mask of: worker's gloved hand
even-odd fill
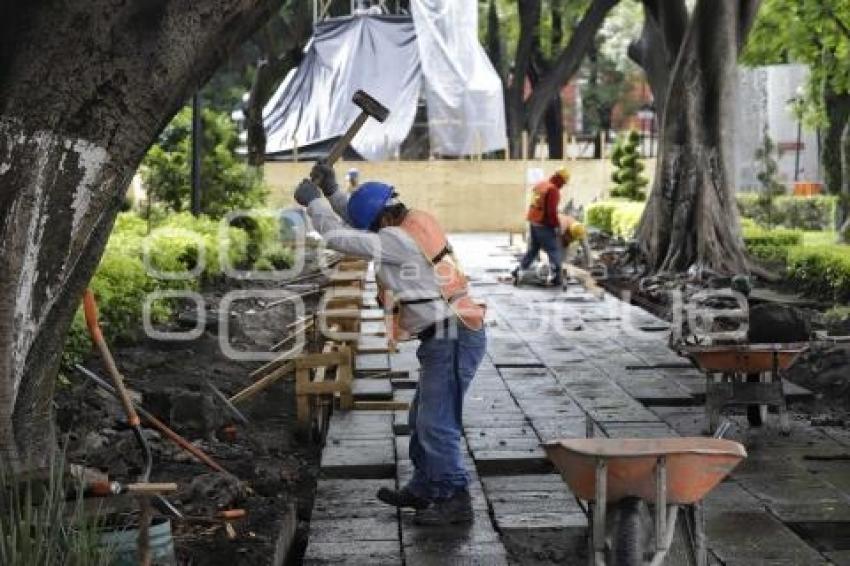
[[[335,174],[333,167],[327,163],[326,159],[323,158],[318,160],[311,170],[310,177],[313,182],[321,189],[325,197],[329,197],[338,190],[338,185],[336,181]]]
[[[303,179],[295,190],[294,197],[297,203],[306,207],[313,201],[321,197],[321,193],[314,183],[308,179]]]

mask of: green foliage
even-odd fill
[[[130,342],[138,338],[145,300],[151,292],[178,289],[198,289],[203,282],[222,277],[226,263],[233,268],[265,270],[286,268],[292,264],[292,251],[280,246],[277,219],[273,214],[261,211],[245,222],[253,227],[249,230],[228,225],[205,216],[195,217],[188,213],[175,214],[166,218],[147,235],[147,222],[131,212],[119,214],[99,266],[90,284],[98,303],[103,331],[109,342]],[[82,312],[77,311],[67,338],[63,355],[63,367],[69,367],[83,358],[91,347]],[[171,314],[173,305],[167,301],[157,300],[150,303],[152,321],[163,321]]]
[[[623,198],[634,201],[642,201],[646,199],[645,188],[649,181],[642,174],[645,165],[640,161],[639,150],[640,137],[636,131],[632,130],[627,134],[619,137],[613,150],[612,161],[616,169],[611,178],[617,184],[611,192],[612,197]]]
[[[777,179],[778,165],[774,157],[775,145],[765,127],[762,144],[755,152],[755,160],[760,165],[756,176],[761,186],[758,194],[757,203],[766,219],[765,223],[769,228],[774,224],[773,211],[775,198],[785,193],[785,187]]]
[[[203,153],[201,166],[202,212],[214,218],[219,218],[234,210],[250,209],[262,205],[267,194],[260,171],[252,168],[239,160],[235,154],[238,141],[234,125],[226,114],[206,109],[202,111]],[[141,174],[146,188],[156,201],[177,212],[189,210],[191,201],[191,109],[187,107],[182,109],[160,135],[158,142],[151,147],[142,163]]]
[[[785,261],[790,247],[802,245],[803,235],[802,231],[775,229],[769,230],[749,224],[743,227],[743,239],[748,251],[755,257],[771,261]]]
[[[24,478],[11,472],[5,462],[0,462],[0,564],[19,566],[105,566],[111,563],[112,549],[99,545],[99,530],[102,525],[97,516],[86,512],[81,496],[71,502],[66,499],[67,483],[61,454],[56,456],[43,476]]]
[[[777,225],[792,229],[811,230],[831,230],[834,225],[836,205],[837,201],[836,197],[824,195],[809,197],[800,197],[785,195],[772,198],[769,209],[766,208],[764,202],[758,194],[740,194],[736,196],[740,214],[744,217],[752,218],[756,223],[766,226]]]
[[[644,203],[632,201],[612,199],[589,204],[586,210],[586,219],[588,224],[606,232],[625,238],[631,238],[635,233],[644,209]]]
[[[752,65],[760,65],[797,62],[809,65],[811,72],[802,107],[809,124],[822,125],[826,119],[823,110],[823,94],[825,87],[838,94],[850,92],[850,14],[850,3],[845,0],[764,0],[742,56],[742,62]]]
[[[800,286],[802,290],[816,296],[824,298],[829,297],[836,302],[845,302],[850,300],[850,247],[843,245],[829,245],[825,246],[806,247],[802,246],[789,248],[787,255],[787,275]]]

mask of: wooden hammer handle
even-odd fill
[[[327,161],[329,165],[333,165],[341,156],[352,140],[367,120],[370,115],[365,112],[361,112],[350,126],[344,135],[335,143],[327,157]]]

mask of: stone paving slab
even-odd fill
[[[394,479],[373,480],[361,479],[331,480],[327,479],[320,479],[317,483],[316,494],[311,519],[339,519],[355,517],[374,517],[387,515],[387,506],[376,499],[376,492],[382,487],[394,489],[396,484]]]
[[[365,378],[363,379],[355,379],[352,383],[352,394],[355,400],[377,401],[384,400],[393,400],[393,390],[391,382],[387,377],[383,379],[379,378],[373,379]]]
[[[393,477],[395,470],[395,457],[392,437],[376,439],[346,439],[334,440],[328,443],[322,453],[320,468],[321,476],[325,478],[352,479],[380,479]]]
[[[309,541],[303,562],[304,566],[314,566],[334,564],[360,566],[398,566],[402,564],[402,557],[400,544],[398,540],[391,541],[340,541],[320,543]]]
[[[360,354],[356,355],[354,364],[355,368],[355,376],[370,373],[384,373],[390,371],[389,355],[378,353]]]

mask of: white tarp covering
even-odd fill
[[[391,110],[389,118],[382,124],[370,119],[353,141],[352,146],[365,159],[378,160],[393,157],[412,126],[422,84],[428,109],[431,151],[437,154],[455,156],[493,151],[506,148],[506,139],[502,83],[477,40],[477,4],[472,0],[412,0],[413,20],[408,17],[364,15],[326,20],[318,23],[302,64],[288,76],[264,110],[264,121],[267,137],[267,154],[272,157],[291,151],[293,147],[315,146],[343,134],[360,111],[350,100],[359,88],[365,91]]]
[[[412,126],[420,90],[421,75],[414,28],[409,18],[377,16],[357,16],[322,21],[318,24],[304,59],[296,71],[290,74],[264,109],[264,123],[267,135],[267,154],[290,151],[294,144],[304,146],[342,135],[360,112],[360,108],[351,102],[356,90],[363,90],[389,109],[390,115],[383,124],[369,118],[352,143],[352,147],[367,160],[380,160],[392,157]]]
[[[411,0],[411,5],[422,67],[429,120],[429,129],[432,152],[444,155],[467,155],[504,149],[506,145],[506,134],[502,83],[478,40],[478,3],[473,0]]]

